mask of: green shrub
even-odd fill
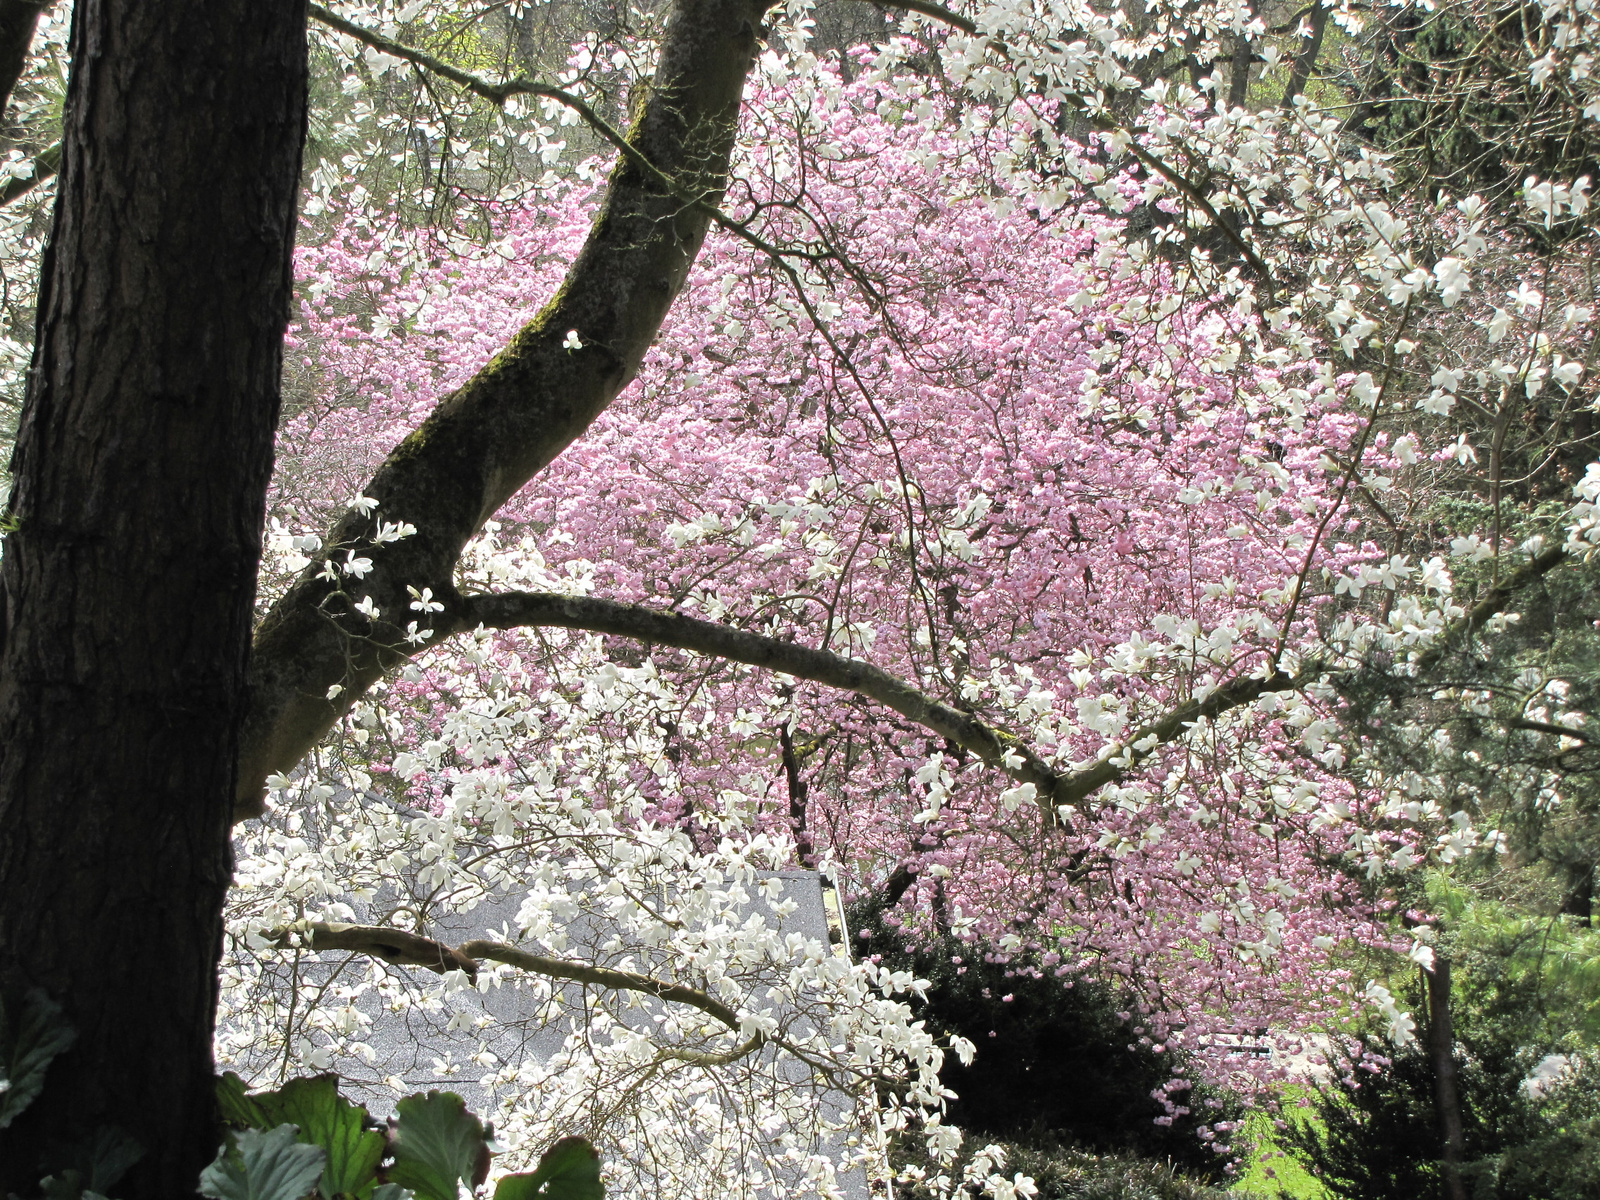
[[[1553,1040],[1537,1036],[1538,999],[1529,978],[1496,968],[1492,960],[1476,959],[1476,972],[1460,972],[1453,1011],[1458,1081],[1465,1148],[1462,1172],[1473,1200],[1600,1200],[1600,1061],[1575,1037]],[[1429,1199],[1444,1196],[1440,1167],[1441,1139],[1434,1101],[1435,1075],[1427,1053],[1427,1029],[1418,1029],[1419,1042],[1397,1053],[1370,1036],[1364,1045],[1372,1053],[1390,1052],[1391,1065],[1376,1073],[1358,1063],[1355,1053],[1342,1062],[1344,1079],[1322,1088],[1312,1101],[1317,1120],[1292,1123],[1280,1139],[1341,1200]],[[1571,1068],[1542,1087],[1530,1086],[1537,1065],[1563,1053]],[[1417,988],[1405,1000],[1418,1013],[1425,1009]]]
[[[337,1077],[330,1074],[291,1080],[274,1091],[248,1092],[240,1077],[230,1072],[217,1081],[217,1101],[224,1122],[218,1156],[201,1174],[197,1191],[212,1200],[459,1200],[462,1187],[474,1195],[487,1178],[493,1131],[467,1110],[460,1095],[435,1090],[399,1100],[394,1120],[385,1125],[339,1094]],[[0,998],[0,1129],[9,1124],[44,1089],[49,1063],[73,1042],[74,1034],[56,1003],[36,989],[8,1004]],[[38,1185],[43,1200],[104,1200],[145,1149],[117,1128],[78,1131],[77,1142],[67,1144],[65,1163]],[[584,1138],[567,1136],[547,1149],[533,1172],[503,1176],[497,1183],[493,1200],[604,1200],[598,1153]]]

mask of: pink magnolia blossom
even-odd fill
[[[1161,312],[1160,269],[1119,274],[1112,218],[1032,211],[964,166],[1007,143],[1001,128],[989,146],[880,114],[889,93],[858,84],[824,112],[779,89],[752,97],[749,120],[825,131],[831,154],[799,160],[773,138],[741,162],[731,207],[771,244],[805,241],[833,256],[786,273],[746,240],[721,232],[708,244],[636,382],[591,429],[501,511],[465,566],[461,586],[561,589],[684,612],[864,659],[1013,732],[1062,771],[1125,751],[1122,738],[1196,692],[1278,664],[1308,641],[1322,601],[1290,602],[1296,578],[1351,577],[1357,590],[1377,552],[1341,513],[1324,453],[1348,451],[1362,427],[1347,376],[1331,381],[1306,362],[1234,370],[1235,346],[1255,332],[1192,302]],[[667,649],[530,631],[484,635],[467,658],[447,647],[425,658],[381,698],[405,762],[375,761],[416,797],[438,803],[467,775],[515,780],[540,759],[560,766],[560,751],[536,722],[472,755],[444,744],[451,712],[515,692],[592,706],[591,723],[637,751],[627,778],[574,780],[592,804],[628,789],[706,844],[750,826],[792,834],[806,860],[835,863],[849,891],[862,895],[906,863],[916,874],[895,915],[913,934],[941,923],[1034,970],[1105,977],[1128,987],[1130,1039],[1195,1052],[1207,1078],[1234,1081],[1270,1067],[1239,1051],[1239,1032],[1266,1028],[1285,1047],[1350,1004],[1359,983],[1328,964],[1332,945],[1387,940],[1370,905],[1335,861],[1348,850],[1389,853],[1410,843],[1361,819],[1376,803],[1338,777],[1326,712],[1300,694],[1267,695],[1155,753],[1052,828],[1031,793],[925,731],[852,695]],[[328,504],[353,493],[381,456],[541,309],[586,231],[595,193],[570,183],[500,216],[492,251],[461,257],[417,233],[383,231],[357,218],[299,257],[307,298],[292,336],[291,371],[310,397],[284,430],[276,518],[285,529],[322,527]],[[1180,1113],[1190,1084],[1178,1075],[1161,1098]],[[671,685],[639,685],[641,668]]]

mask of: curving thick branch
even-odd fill
[[[1017,738],[1001,732],[975,716],[938,701],[891,674],[862,661],[681,614],[600,599],[539,593],[500,593],[466,598],[455,627],[462,632],[480,626],[503,629],[527,626],[559,627],[613,635],[674,647],[782,673],[856,693],[873,700],[954,743],[1021,782],[1034,783],[1047,807],[1062,777]]]
[[[465,598],[454,625],[458,632],[476,628],[559,627],[630,638],[767,669],[860,694],[931,730],[1020,782],[1034,784],[1039,805],[1049,823],[1061,821],[1060,806],[1077,806],[1099,789],[1122,778],[1157,748],[1178,738],[1195,723],[1251,702],[1261,695],[1304,686],[1312,676],[1276,673],[1266,679],[1239,677],[1198,698],[1183,702],[1160,718],[1138,729],[1107,758],[1083,770],[1059,773],[1018,738],[931,697],[906,682],[868,663],[685,615],[600,599],[537,593],[502,593]]]
[[[676,0],[664,31],[655,79],[637,89],[626,153],[618,163],[591,233],[553,300],[489,365],[440,403],[428,419],[390,454],[363,491],[381,505],[376,513],[351,509],[323,539],[328,546],[357,551],[374,564],[359,590],[385,613],[407,614],[411,587],[431,587],[436,596],[453,598],[451,580],[463,546],[501,505],[575,440],[633,378],[700,249],[726,182],[744,84],[759,47],[765,0]],[[251,663],[251,704],[241,744],[235,817],[260,814],[267,776],[293,767],[371,685],[415,651],[401,626],[360,620],[352,597],[315,562],[270,610],[256,634]],[[399,542],[376,539],[382,521],[410,522],[418,533]]]
[[[866,0],[881,9],[903,9],[936,20],[953,27],[966,34],[973,35],[977,34],[977,24],[969,18],[931,0]]]
[[[1472,608],[1440,634],[1420,655],[1409,661],[1409,676],[1396,676],[1388,667],[1373,664],[1335,673],[1322,658],[1309,659],[1292,675],[1276,671],[1266,678],[1237,677],[1200,698],[1183,702],[1159,719],[1135,731],[1124,743],[1125,749],[1090,768],[1065,776],[1057,789],[1058,803],[1075,804],[1103,786],[1117,781],[1158,747],[1179,738],[1200,719],[1211,719],[1269,693],[1301,690],[1323,679],[1340,691],[1364,684],[1380,674],[1397,684],[1423,676],[1488,623],[1523,589],[1572,557],[1559,546],[1542,551],[1482,594]]]
[[[1159,174],[1187,199],[1202,211],[1214,227],[1220,230],[1256,273],[1259,281],[1270,295],[1273,289],[1272,275],[1268,267],[1235,227],[1219,213],[1210,200],[1178,171],[1131,139],[1125,149],[1145,167]]]
[[[308,922],[300,925],[272,930],[264,935],[269,944],[281,949],[303,948],[315,951],[344,951],[367,954],[395,965],[420,966],[441,975],[453,969],[462,971],[472,978],[476,977],[478,966],[476,961],[440,941],[400,929],[333,922]]]
[[[507,944],[489,940],[470,940],[456,947],[430,937],[395,928],[331,922],[306,922],[270,931],[263,936],[277,949],[304,948],[319,952],[338,951],[367,954],[392,964],[421,967],[440,975],[458,969],[475,980],[482,960],[497,961],[530,973],[620,991],[633,991],[700,1010],[735,1032],[742,1030],[737,1012],[702,991],[640,974],[535,954]]]
[[[1424,652],[1411,662],[1412,675],[1420,676],[1439,664],[1446,656],[1486,626],[1491,619],[1501,613],[1516,594],[1557,567],[1574,559],[1560,544],[1543,550],[1521,566],[1493,584],[1481,594],[1471,609],[1433,642]]]
[[[1092,766],[1063,777],[1057,791],[1058,803],[1076,805],[1103,787],[1121,780],[1158,748],[1179,738],[1201,720],[1211,720],[1226,712],[1253,702],[1264,694],[1302,689],[1319,675],[1315,668],[1292,675],[1277,671],[1264,678],[1238,676],[1201,697],[1184,701],[1156,720],[1138,728],[1108,756]]]
[[[1018,781],[1034,784],[1047,822],[1061,820],[1061,806],[1077,807],[1099,789],[1121,780],[1157,749],[1185,735],[1194,725],[1250,703],[1267,694],[1303,689],[1324,678],[1338,688],[1348,688],[1388,669],[1372,666],[1334,673],[1323,658],[1309,660],[1294,674],[1276,671],[1264,676],[1237,676],[1203,695],[1183,701],[1155,720],[1137,728],[1093,765],[1069,772],[1056,771],[1020,739],[932,697],[876,666],[840,655],[678,613],[595,598],[520,592],[462,597],[444,631],[465,632],[477,628],[557,627],[622,637],[650,644],[664,645],[773,671],[862,695],[929,729]],[[1411,676],[1421,676],[1503,609],[1518,592],[1570,558],[1557,546],[1540,553],[1483,594],[1471,608],[1410,663]]]
[[[668,983],[640,974],[538,955],[503,943],[475,939],[462,944],[460,952],[472,958],[493,960],[533,973],[614,990],[639,992],[662,1000],[685,1005],[705,1013],[735,1032],[741,1031],[741,1022],[735,1011],[702,991],[680,984]]]
[[[1564,738],[1570,738],[1588,745],[1595,740],[1594,734],[1581,728],[1575,728],[1544,721],[1527,718],[1511,718],[1505,722],[1510,728],[1547,734]]]

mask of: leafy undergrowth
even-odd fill
[[[1169,1162],[1163,1162],[1128,1154],[1100,1154],[1068,1147],[1039,1148],[1016,1146],[1011,1167],[1034,1178],[1038,1191],[1037,1200],[1223,1200],[1229,1194],[1184,1172]]]
[[[971,1150],[963,1152],[948,1170],[952,1177],[964,1178],[966,1196],[978,1195],[979,1188],[994,1197],[1040,1200],[1243,1200],[1237,1193],[1230,1193],[1166,1160],[1159,1160],[1127,1152],[1098,1152],[1053,1139],[1019,1143],[991,1143],[980,1147],[974,1138]],[[931,1200],[936,1195],[931,1164],[903,1145],[891,1148],[891,1160],[902,1175],[894,1194],[902,1200]],[[1029,1192],[1024,1177],[1032,1180],[1035,1191]]]

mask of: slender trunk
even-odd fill
[[[1318,3],[1312,8],[1310,34],[1300,52],[1296,57],[1281,102],[1282,107],[1289,107],[1308,84],[1323,44],[1329,12],[1323,4]]]
[[[1251,41],[1246,33],[1240,33],[1235,36],[1230,71],[1228,103],[1230,108],[1243,107],[1248,96],[1252,55]]]
[[[1577,917],[1583,926],[1588,927],[1592,924],[1595,864],[1586,862],[1575,862],[1567,865],[1568,886],[1561,908],[1562,913]]]
[[[1425,973],[1429,1011],[1428,1038],[1435,1083],[1435,1104],[1442,1144],[1441,1172],[1446,1200],[1468,1200],[1461,1169],[1464,1157],[1464,1136],[1456,1070],[1451,1002],[1451,967],[1448,960],[1436,958],[1432,971]]]
[[[779,727],[781,753],[788,793],[790,822],[796,841],[796,856],[801,866],[810,869],[816,866],[815,847],[808,828],[808,808],[809,786],[802,773],[803,761],[801,755],[797,754],[789,728],[787,722]]]
[[[887,880],[881,899],[882,909],[886,911],[894,907],[917,880],[917,874],[910,864],[902,863],[896,867]]]
[[[39,986],[64,1005],[78,1041],[50,1067],[42,1094],[0,1138],[0,1193],[34,1194],[42,1171],[59,1169],[58,1144],[85,1140],[103,1125],[119,1126],[142,1144],[145,1156],[115,1191],[122,1200],[192,1195],[200,1168],[217,1152],[211,1047],[224,897],[230,874],[229,828],[260,538],[277,410],[305,105],[305,15],[300,0],[77,0],[59,196],[44,267],[31,383],[13,461],[12,524],[0,571],[0,995]]]

